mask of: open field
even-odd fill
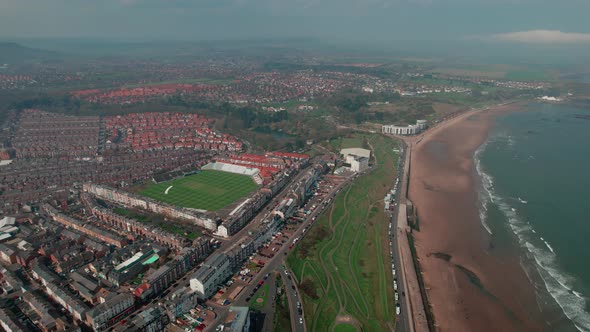
[[[364,144],[363,143],[363,138],[360,136],[354,136],[350,137],[341,137],[334,139],[332,139],[327,147],[331,150],[337,153],[342,149],[351,148],[363,148]]]
[[[287,262],[299,282],[306,318],[307,330],[314,331],[350,330],[357,328],[367,331],[384,331],[394,329],[395,311],[389,253],[388,227],[389,221],[383,210],[383,199],[395,176],[395,167],[398,157],[391,149],[398,147],[395,141],[379,135],[371,135],[367,138],[374,149],[378,165],[374,171],[357,179],[354,183],[340,192],[334,203],[316,222],[309,233],[288,257]]]
[[[124,86],[126,88],[134,88],[141,87],[154,86],[168,84],[200,84],[223,85],[231,84],[232,80],[230,79],[220,79],[198,78],[194,79],[186,78],[188,79],[169,80],[165,81],[144,83],[133,84],[129,84]]]
[[[505,79],[519,81],[547,81],[553,79],[552,75],[548,74],[546,71],[536,70],[514,70],[512,71],[508,71],[505,76]]]
[[[503,67],[496,67],[492,66],[486,67],[487,66],[481,67],[473,66],[475,67],[469,69],[467,65],[465,68],[443,67],[438,67],[430,71],[436,73],[447,75],[456,76],[472,77],[492,79],[502,79],[506,76],[508,68]]]
[[[218,210],[245,196],[255,190],[257,186],[249,176],[218,171],[208,170],[204,170],[197,174],[188,176],[182,178],[155,184],[150,184],[138,193],[169,204],[183,207],[213,211]]]

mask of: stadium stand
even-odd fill
[[[260,175],[260,171],[256,168],[252,168],[236,165],[220,162],[216,162],[214,163],[210,163],[202,167],[203,170],[214,170],[232,173],[249,176],[259,185],[262,185],[263,181],[262,177]]]

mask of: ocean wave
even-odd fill
[[[495,192],[493,185],[493,178],[482,169],[480,158],[488,143],[486,143],[476,151],[474,156],[477,173],[481,176],[482,188],[480,194],[480,200],[482,207],[479,213],[485,228],[488,229],[484,213],[487,209],[487,205],[491,203],[496,205],[504,215],[510,228],[516,236],[520,246],[528,252],[534,261],[536,269],[543,281],[546,290],[557,303],[564,313],[580,331],[590,331],[590,313],[586,312],[586,297],[581,293],[573,289],[575,279],[559,269],[556,252],[544,238],[538,236],[530,223],[522,220],[518,215],[516,210],[502,197]],[[545,246],[533,244],[535,243],[544,244]]]
[[[477,172],[481,180],[482,184],[481,189],[484,191],[479,193],[480,201],[480,206],[479,211],[480,221],[482,225],[490,235],[494,233],[492,231],[487,222],[487,207],[489,203],[494,203],[493,193],[493,181],[492,177],[483,172],[481,164],[481,154],[486,148],[489,142],[487,141],[477,149],[474,154],[474,159]]]
[[[555,255],[526,241],[525,245],[527,249],[532,255],[536,263],[538,271],[542,279],[549,294],[553,297],[564,313],[574,324],[580,331],[590,331],[590,314],[585,311],[586,304],[586,300],[583,294],[573,289],[572,285],[574,281],[573,278],[567,275],[558,269]]]
[[[554,250],[546,240],[543,241],[547,248],[553,253],[555,253],[555,251]]]

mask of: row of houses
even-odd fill
[[[122,205],[135,208],[139,208],[147,211],[165,216],[170,218],[181,219],[191,222],[198,226],[202,227],[211,231],[217,231],[217,221],[203,211],[200,212],[193,209],[182,208],[178,207],[124,191],[97,184],[87,183],[83,185],[83,190],[97,197]]]
[[[127,239],[119,235],[96,226],[89,223],[85,223],[79,220],[59,212],[54,208],[48,204],[43,204],[41,209],[48,214],[56,221],[66,226],[93,237],[102,241],[120,248],[124,247],[127,243]]]
[[[179,254],[172,259],[146,278],[145,283],[135,290],[135,295],[142,300],[146,300],[161,293],[178,279],[183,276],[210,255],[213,249],[210,242],[206,239],[200,237],[192,247],[182,249]]]
[[[135,239],[139,237],[144,237],[156,242],[174,249],[180,249],[190,244],[185,237],[165,231],[160,228],[142,223],[133,219],[128,218],[115,213],[108,209],[98,206],[95,202],[94,198],[88,193],[81,193],[81,198],[89,212],[100,221],[121,231],[129,234],[128,237]]]

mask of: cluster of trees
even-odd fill
[[[314,283],[311,279],[306,278],[299,284],[299,288],[300,288],[302,292],[312,299],[316,300],[320,298],[319,297],[317,293],[317,289]]]
[[[76,113],[80,111],[81,105],[80,101],[77,99],[73,99],[68,95],[60,95],[41,94],[28,98],[22,99],[11,103],[10,108],[20,110],[24,109],[39,108],[47,110],[48,109],[59,109],[67,113]]]
[[[280,62],[267,62],[262,66],[265,71],[275,71],[290,72],[308,70],[312,70],[320,72],[343,72],[357,74],[365,74],[378,77],[385,78],[399,77],[399,73],[388,66],[364,67],[327,64],[304,64]]]

